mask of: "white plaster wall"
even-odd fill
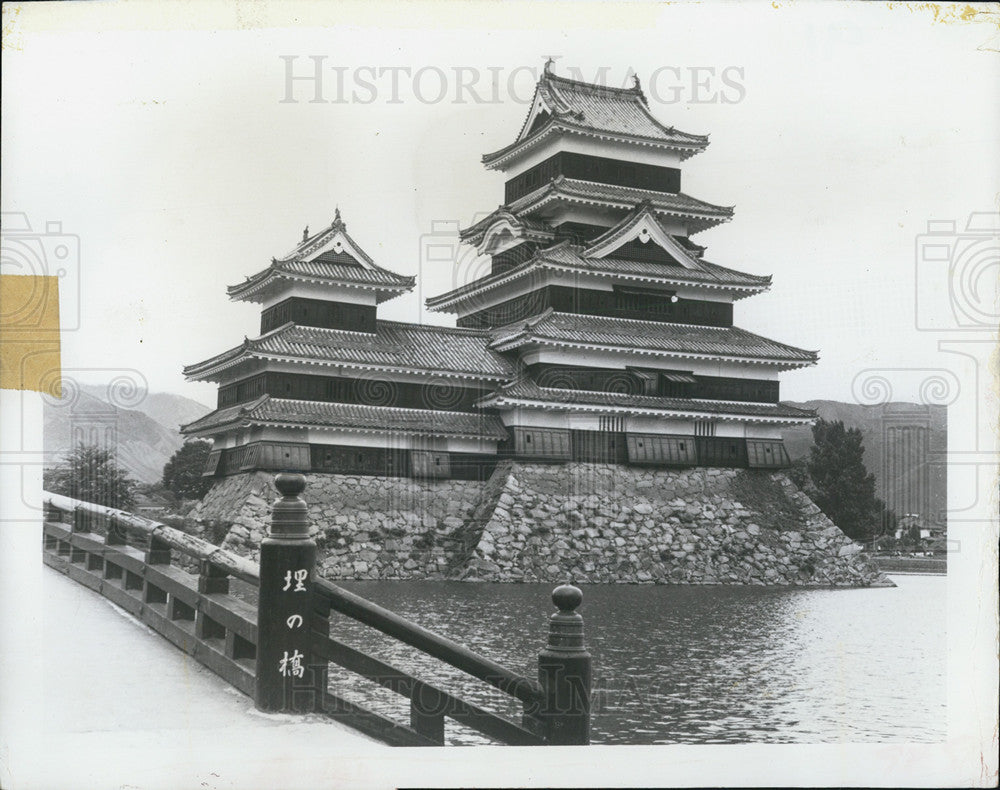
[[[717,421],[716,426],[716,431],[715,435],[718,437],[739,438],[745,438],[746,434],[746,427],[745,423],[725,421]]]
[[[506,426],[529,427],[542,427],[566,429],[570,428],[567,414],[563,412],[554,412],[531,409],[514,408],[499,411],[501,419]]]
[[[627,418],[626,431],[635,433],[694,435],[694,420],[670,419],[647,416],[635,416]]]
[[[251,429],[251,434],[250,441],[271,441],[284,442],[303,443],[308,441],[308,429],[304,428],[282,428],[276,427],[264,426]]]
[[[778,426],[751,424],[746,425],[746,438],[769,439],[782,439],[782,428]]]

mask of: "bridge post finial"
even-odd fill
[[[582,602],[583,595],[580,589],[568,583],[556,587],[552,594],[552,601],[559,610],[550,617],[547,645],[538,656],[538,672],[542,693],[538,716],[541,720],[547,743],[554,745],[587,745],[590,741],[591,678],[592,674],[591,656],[585,648],[583,618],[576,610]]]
[[[258,602],[258,639],[256,655],[255,704],[259,710],[271,712],[310,712],[319,708],[325,688],[325,662],[315,663],[310,648],[310,633],[313,615],[313,587],[315,579],[316,543],[310,537],[307,505],[300,496],[306,485],[305,476],[297,473],[280,473],[273,480],[281,497],[273,506],[269,534],[260,545],[260,576]]]

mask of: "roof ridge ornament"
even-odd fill
[[[307,241],[309,236],[309,232],[308,225],[304,227],[302,240],[303,242]]]

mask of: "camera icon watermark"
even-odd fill
[[[418,257],[419,267],[417,282],[421,304],[427,298],[467,286],[491,274],[493,266],[490,255],[481,255],[476,248],[461,241],[460,233],[461,223],[457,220],[434,220],[431,224],[431,231],[420,236]],[[489,212],[482,212],[473,218],[470,227],[488,216]],[[423,288],[425,283],[431,283],[432,293],[424,293]]]
[[[79,235],[64,233],[60,221],[46,221],[44,232],[33,229],[27,215],[22,212],[3,212],[0,216],[0,274],[57,277],[59,285],[59,331],[77,330],[80,325],[80,274],[81,245]],[[39,324],[42,320],[44,302],[47,297],[44,286],[40,284],[23,299],[0,306],[0,311],[5,325],[26,329]]]
[[[917,329],[924,331],[993,331],[1000,322],[1000,213],[972,212],[969,216],[962,231],[955,220],[929,220],[926,233],[916,236],[915,253],[915,316]]]

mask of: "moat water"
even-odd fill
[[[946,723],[945,576],[894,576],[894,589],[830,589],[600,585],[583,585],[588,647],[594,657],[595,689],[592,741],[609,744],[936,742],[944,739]],[[527,676],[536,677],[536,656],[544,643],[550,606],[549,585],[381,582],[343,582],[346,587]],[[339,638],[517,721],[519,704],[474,679],[336,614],[330,630]],[[408,701],[331,666],[331,685],[345,696],[372,706],[408,723]],[[448,720],[445,739],[452,744],[486,744],[485,739]]]

